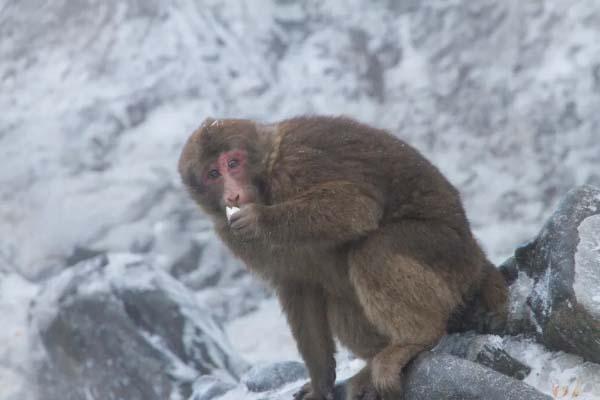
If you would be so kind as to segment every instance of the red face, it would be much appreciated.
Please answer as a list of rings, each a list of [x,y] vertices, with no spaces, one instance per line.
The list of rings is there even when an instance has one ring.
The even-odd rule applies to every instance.
[[[222,185],[222,203],[227,206],[239,206],[250,203],[255,202],[255,197],[248,172],[248,161],[247,152],[243,150],[232,150],[220,154],[216,161],[209,165],[203,177],[203,184],[210,188],[216,185]]]

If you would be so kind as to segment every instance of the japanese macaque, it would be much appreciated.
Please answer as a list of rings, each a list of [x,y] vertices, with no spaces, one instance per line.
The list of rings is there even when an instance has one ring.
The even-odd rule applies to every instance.
[[[367,364],[348,384],[348,399],[397,398],[401,392],[403,367],[419,353],[434,346],[447,331],[464,329],[478,325],[483,330],[501,329],[506,317],[507,290],[502,276],[488,260],[473,236],[458,192],[440,172],[414,148],[388,133],[345,117],[296,117],[273,124],[262,124],[249,120],[206,120],[185,144],[179,163],[179,172],[192,197],[214,221],[216,232],[236,256],[275,289],[301,354],[309,370],[310,382],[296,395],[295,399],[316,400],[332,398],[335,376],[334,337]]]

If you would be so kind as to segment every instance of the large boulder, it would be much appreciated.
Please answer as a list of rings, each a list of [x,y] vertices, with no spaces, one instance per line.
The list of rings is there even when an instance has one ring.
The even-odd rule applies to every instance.
[[[530,333],[550,349],[561,350],[579,355],[588,361],[600,363],[600,189],[590,186],[583,186],[569,192],[535,239],[516,250],[515,255],[501,267],[511,286],[511,318],[509,329],[511,333]]]
[[[407,366],[403,382],[404,390],[402,400],[545,400],[551,400],[550,396],[544,395],[532,387],[524,383],[470,361],[447,354],[436,352],[424,352]],[[289,400],[294,392],[298,390],[298,386],[290,387],[262,398],[272,400]],[[334,400],[345,400],[345,381],[336,386]],[[227,397],[228,400],[235,397]],[[231,392],[237,394],[242,392]]]
[[[473,400],[551,400],[550,396],[545,395],[528,385],[475,363],[446,354],[438,354],[425,352],[412,362],[408,370],[404,383],[405,387],[403,400],[462,400],[466,399]]]
[[[224,382],[236,382],[247,366],[232,350],[221,328],[212,318],[209,311],[198,305],[192,292],[167,273],[154,267],[139,256],[128,254],[108,254],[77,264],[47,282],[31,311],[33,326],[38,329],[46,356],[39,373],[39,397],[48,400],[81,400],[90,398],[144,400],[190,397],[198,377],[209,374],[220,377]]]

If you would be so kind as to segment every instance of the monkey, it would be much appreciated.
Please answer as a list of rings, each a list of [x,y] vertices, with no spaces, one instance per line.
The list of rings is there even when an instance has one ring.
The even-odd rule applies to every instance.
[[[418,354],[433,347],[447,331],[466,329],[467,312],[489,322],[481,329],[501,329],[507,316],[507,288],[502,276],[488,259],[474,237],[457,189],[415,148],[385,130],[372,127],[347,117],[301,116],[269,124],[242,119],[206,119],[184,144],[178,164],[179,174],[191,197],[212,219],[217,235],[249,269],[273,287],[311,379],[295,396],[296,400],[332,400],[335,381],[335,338],[365,363],[365,367],[347,382],[347,399],[396,399],[401,396],[403,368]],[[228,218],[227,207],[240,208]]]

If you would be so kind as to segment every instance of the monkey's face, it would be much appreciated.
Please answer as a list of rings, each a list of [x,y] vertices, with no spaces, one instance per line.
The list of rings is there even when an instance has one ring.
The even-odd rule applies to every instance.
[[[201,172],[202,186],[219,198],[218,200],[221,207],[239,207],[243,205],[256,202],[257,192],[255,188],[251,183],[247,150],[238,148],[222,152]]]
[[[225,218],[225,207],[237,207],[261,201],[261,194],[258,188],[258,183],[259,174],[258,169],[259,163],[252,145],[254,126],[244,121],[219,121],[207,120],[190,138],[184,148],[179,161],[179,171],[183,181],[193,198],[207,212],[218,218]]]

